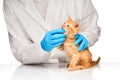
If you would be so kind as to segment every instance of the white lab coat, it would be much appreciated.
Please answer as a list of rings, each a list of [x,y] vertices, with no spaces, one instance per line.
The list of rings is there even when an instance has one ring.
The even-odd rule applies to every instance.
[[[42,18],[35,6],[33,0],[4,0],[3,9],[6,23],[8,31],[9,36],[9,40],[12,52],[17,60],[22,63],[25,64],[26,64],[45,63],[50,62],[50,63],[60,61],[68,61],[68,60],[65,53],[56,48],[55,48],[50,52],[46,52],[43,50],[42,49],[40,45],[40,42],[44,36],[47,31],[52,30],[58,28],[60,28],[63,23],[67,20],[68,16],[68,15],[73,19],[79,21],[80,21],[81,26],[81,30],[80,33],[84,35],[88,40],[89,41],[89,45],[88,47],[92,46],[98,39],[100,35],[100,29],[97,25],[98,16],[96,11],[91,2],[91,0],[49,0],[47,11],[45,19]]]

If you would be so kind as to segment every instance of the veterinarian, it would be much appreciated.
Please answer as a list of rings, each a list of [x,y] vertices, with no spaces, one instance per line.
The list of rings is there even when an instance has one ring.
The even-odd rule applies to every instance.
[[[68,19],[68,15],[74,20],[76,20],[80,22],[80,29],[81,27],[80,33],[75,36],[76,40],[74,45],[79,45],[78,47],[78,51],[84,50],[87,47],[89,47],[95,44],[95,43],[98,39],[100,35],[100,29],[97,24],[98,16],[96,11],[91,2],[91,0],[4,0],[3,9],[5,19],[8,31],[10,45],[12,52],[17,60],[22,63],[25,64],[30,64],[45,63],[64,62],[68,62],[66,55],[63,51],[60,51],[57,47],[61,45],[65,40],[64,30],[60,28],[63,23]]]

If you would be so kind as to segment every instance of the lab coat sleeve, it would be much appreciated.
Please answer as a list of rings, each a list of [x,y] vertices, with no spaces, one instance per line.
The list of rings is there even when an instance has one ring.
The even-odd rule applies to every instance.
[[[49,58],[50,54],[47,52],[43,51],[40,45],[40,42],[33,42],[30,40],[29,39],[25,32],[23,27],[22,26],[19,22],[19,21],[16,17],[14,11],[13,9],[12,11],[12,8],[10,4],[10,2],[7,2],[10,0],[5,0],[3,6],[3,10],[6,23],[8,31],[10,45],[12,52],[17,60],[20,62],[24,64],[29,64],[42,63],[46,62]]]
[[[101,29],[97,24],[98,19],[98,15],[97,12],[92,3],[91,0],[83,0],[83,4],[82,15],[80,22],[81,25],[80,34],[84,35],[84,36],[89,42],[88,47],[89,47],[95,44],[95,43],[98,39],[100,35]]]

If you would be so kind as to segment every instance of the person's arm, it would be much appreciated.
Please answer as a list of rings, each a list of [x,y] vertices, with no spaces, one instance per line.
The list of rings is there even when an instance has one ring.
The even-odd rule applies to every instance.
[[[13,54],[14,54],[15,58],[20,62],[24,64],[42,63],[47,61],[49,58],[50,54],[42,49],[40,45],[40,41],[38,42],[33,42],[30,40],[28,35],[24,29],[24,25],[23,27],[22,23],[20,23],[15,14],[14,10],[13,10],[11,5],[9,1],[10,0],[4,0],[3,9],[5,19],[8,31],[9,37],[10,46]],[[41,37],[40,39],[42,39]]]
[[[81,25],[80,26],[81,30],[80,28],[80,34],[81,34],[87,39],[89,43],[88,42],[88,47],[89,47],[95,44],[95,43],[98,39],[100,35],[101,30],[100,27],[98,27],[97,23],[98,19],[98,15],[91,1],[92,0],[83,0],[83,5],[82,3],[83,7],[82,12],[82,16],[80,22]]]

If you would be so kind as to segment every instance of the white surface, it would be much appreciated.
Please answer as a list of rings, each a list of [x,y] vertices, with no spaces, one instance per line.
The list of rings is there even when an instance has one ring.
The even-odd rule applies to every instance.
[[[120,80],[120,63],[102,63],[98,66],[95,66],[89,69],[84,70],[72,71],[67,71],[66,64],[49,64],[33,65],[11,65],[1,64],[0,67],[0,80]]]
[[[94,5],[97,10],[99,15],[99,19],[98,23],[100,26],[102,30],[100,39],[91,49],[92,55],[93,53],[93,58],[95,59],[100,55],[102,57],[101,62],[120,62],[120,52],[119,47],[120,43],[120,39],[119,35],[120,33],[119,29],[120,25],[119,18],[120,20],[120,9],[119,11],[120,6],[119,3],[120,5],[120,0],[92,0]],[[10,50],[8,38],[7,31],[7,29],[5,25],[3,16],[2,7],[2,1],[4,0],[0,0],[0,64],[9,64],[13,63],[14,64],[18,63],[15,59]]]

